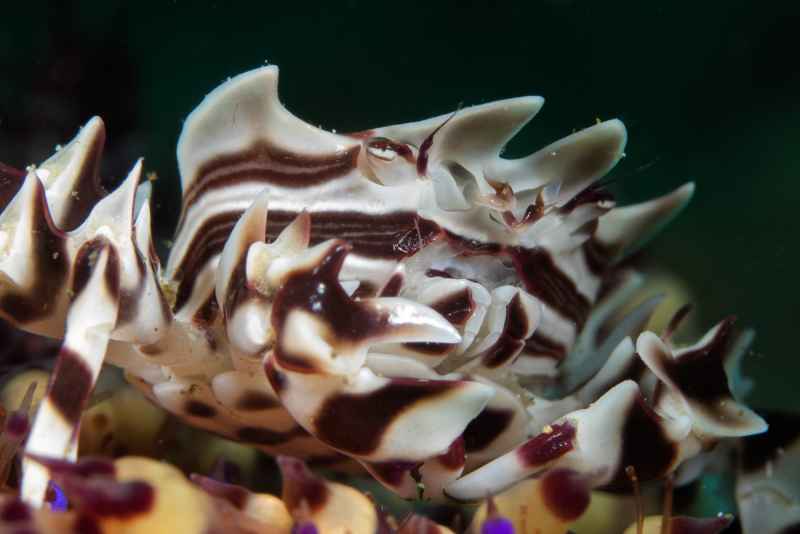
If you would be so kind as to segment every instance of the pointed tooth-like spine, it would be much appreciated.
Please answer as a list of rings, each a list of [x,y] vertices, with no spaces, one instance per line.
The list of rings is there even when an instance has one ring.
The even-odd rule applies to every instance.
[[[327,132],[310,125],[291,114],[280,102],[278,95],[278,68],[274,65],[253,70],[232,78],[207,95],[203,101],[186,119],[177,147],[182,188],[185,194],[191,187],[192,182],[198,178],[197,172],[210,154],[219,153],[233,153],[248,148],[259,141],[280,139],[284,149],[301,153],[315,153],[319,154],[341,152],[356,145],[352,139]]]
[[[742,367],[744,358],[748,353],[755,338],[755,331],[752,329],[746,329],[737,336],[725,358],[724,366],[733,398],[738,402],[743,403],[753,387],[753,380],[744,375]]]
[[[99,117],[93,117],[79,132],[72,141],[60,149],[51,157],[35,169],[37,176],[42,180],[47,192],[47,199],[56,227],[67,231],[72,230],[82,223],[92,208],[105,194],[99,183],[99,168],[106,136],[105,125]]]
[[[502,100],[460,109],[454,113],[445,114],[422,121],[396,125],[374,129],[373,134],[417,146],[421,146],[424,142],[438,127],[443,126],[436,134],[431,145],[430,159],[457,161],[471,158],[482,159],[499,155],[506,143],[528,123],[539,111],[544,103],[544,99],[536,95]]]
[[[95,234],[103,232],[108,233],[112,239],[124,243],[133,240],[133,235],[136,199],[137,190],[141,177],[143,161],[139,158],[123,182],[116,189],[94,205],[85,220],[71,235],[84,237],[88,239],[93,238]]]
[[[247,257],[251,245],[258,242],[263,242],[265,238],[268,213],[268,196],[264,194],[257,198],[238,220],[225,243],[216,272],[216,282],[215,293],[218,304],[226,320],[231,316],[236,298],[236,292],[246,288],[240,287],[244,281]]]
[[[540,324],[542,306],[540,301],[522,289],[512,286],[502,286],[493,290],[491,294],[492,302],[488,309],[479,335],[479,339],[465,354],[468,363],[462,369],[473,369],[477,366],[487,369],[495,369],[512,364],[523,349],[525,341],[533,334]]]
[[[309,245],[311,233],[311,220],[308,212],[303,211],[288,225],[283,229],[274,242],[269,244],[257,243],[252,246],[247,258],[246,272],[248,282],[265,296],[271,296],[279,287],[281,278],[294,261],[302,255]]]
[[[280,260],[290,262],[307,247],[310,235],[310,221],[307,213],[303,213],[285,228],[273,243],[264,243],[267,220],[267,195],[261,195],[240,218],[225,245],[216,274],[216,296],[224,317],[229,338],[235,348],[251,356],[262,351],[273,342],[273,331],[270,321],[272,297],[278,286],[276,281],[270,281],[269,274],[273,262]]]
[[[464,190],[474,190],[479,197],[494,197],[497,191],[490,181],[503,178],[486,174],[486,162],[497,159],[506,143],[538,113],[545,101],[540,97],[531,96],[503,100],[457,110],[453,113],[410,124],[404,124],[373,130],[375,136],[384,136],[411,145],[420,147],[415,160],[418,174],[432,179],[436,193],[437,202],[441,209],[453,211],[468,210],[474,201],[463,196]]]
[[[139,325],[139,320],[144,321],[141,328],[152,330],[153,334],[158,337],[165,335],[169,328],[173,319],[171,310],[160,285],[160,275],[161,267],[159,259],[156,253],[152,237],[151,214],[149,202],[145,202],[140,208],[134,224],[134,243],[140,260],[145,267],[144,278],[139,296],[145,305],[140,304],[139,319],[132,322]],[[138,335],[134,337],[140,344],[144,342],[146,336]]]
[[[661,197],[642,203],[614,209],[599,218],[599,224],[594,238],[601,247],[605,250],[611,261],[617,261],[635,252],[672,220],[687,206],[694,193],[695,185],[690,182],[670,193]]]
[[[67,291],[71,259],[66,236],[54,226],[46,200],[44,186],[34,172],[29,172],[17,193],[0,216],[0,273],[2,280],[0,287],[0,313],[9,321],[33,332],[59,338],[63,333],[63,318],[66,311]]]
[[[538,188],[555,183],[561,183],[558,198],[555,203],[561,205],[567,202],[580,192],[610,171],[623,156],[628,134],[621,121],[614,119],[584,129],[551,144],[524,158],[509,160],[498,159],[490,167],[488,172],[499,180],[510,185],[515,193]]]
[[[137,233],[142,233],[141,239],[149,241],[149,209],[142,215],[142,208],[136,213],[138,190],[142,172],[143,162],[139,159],[122,184],[96,204],[83,224],[68,236],[76,248],[101,235],[110,240],[119,256],[119,277],[122,304],[117,326],[112,335],[115,340],[146,344],[153,343],[165,335],[171,318],[158,285],[149,248],[142,251],[137,242]]]

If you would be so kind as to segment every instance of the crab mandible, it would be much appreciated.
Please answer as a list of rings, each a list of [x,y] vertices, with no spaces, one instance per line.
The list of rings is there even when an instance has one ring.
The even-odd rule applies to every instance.
[[[194,425],[275,452],[329,462],[355,460],[398,495],[478,499],[557,465],[580,471],[594,487],[626,485],[626,468],[632,467],[640,480],[662,477],[717,439],[764,431],[764,421],[732,399],[723,367],[731,336],[729,321],[720,324],[696,346],[679,350],[650,332],[638,334],[658,301],[651,298],[620,318],[619,310],[642,280],[617,264],[683,208],[693,193],[692,183],[651,202],[618,209],[599,181],[622,157],[627,134],[620,120],[598,123],[518,160],[499,157],[503,147],[542,107],[541,97],[522,97],[466,108],[447,116],[344,135],[323,131],[291,115],[277,100],[277,67],[269,66],[242,74],[213,91],[187,119],[177,148],[184,205],[166,268],[162,271],[150,237],[149,183],[140,184],[141,161],[114,193],[103,195],[96,176],[105,135],[101,119],[93,118],[70,144],[25,174],[3,166],[3,211],[0,217],[0,314],[24,330],[64,339],[53,377],[26,449],[33,456],[75,457],[77,422],[104,360],[124,368],[130,380],[155,402]],[[41,503],[48,477],[45,466],[27,459],[22,493],[30,502]],[[697,371],[710,387],[697,391]]]

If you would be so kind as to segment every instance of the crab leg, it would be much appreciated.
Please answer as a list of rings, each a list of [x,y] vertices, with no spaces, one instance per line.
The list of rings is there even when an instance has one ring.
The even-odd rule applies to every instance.
[[[26,454],[47,457],[64,458],[75,454],[80,418],[101,368],[112,330],[116,323],[119,306],[119,288],[115,253],[107,241],[102,238],[76,262],[76,275],[72,289],[75,295],[69,307],[66,336],[58,357],[51,382],[35,419],[26,447]],[[20,496],[33,505],[42,505],[49,478],[45,467],[28,457],[23,463],[24,473]]]

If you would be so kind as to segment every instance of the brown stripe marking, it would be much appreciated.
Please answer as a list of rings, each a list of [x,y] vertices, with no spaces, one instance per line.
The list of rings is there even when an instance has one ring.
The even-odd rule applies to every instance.
[[[57,359],[52,381],[47,396],[52,405],[68,423],[75,425],[79,422],[83,409],[90,395],[93,385],[93,375],[92,371],[79,355],[67,347],[62,346]]]
[[[415,212],[405,211],[374,215],[351,211],[336,212],[311,212],[311,235],[310,242],[312,246],[331,239],[343,239],[351,243],[355,253],[368,257],[393,259],[398,260],[411,255],[438,238],[442,231],[436,223],[418,216]],[[181,309],[190,298],[196,276],[207,262],[222,252],[226,241],[243,211],[232,211],[219,214],[204,221],[195,233],[173,277],[180,282],[176,298],[175,309]],[[273,210],[269,212],[265,242],[273,242],[283,230],[298,216],[300,212]]]
[[[190,416],[202,418],[211,418],[216,416],[217,412],[215,408],[207,403],[195,400],[191,400],[184,403],[183,411]]]
[[[414,254],[419,250],[438,238],[441,233],[440,227],[434,222],[420,217],[416,212],[406,211],[399,211],[373,215],[355,211],[326,211],[324,212],[311,212],[311,244],[314,245],[330,239],[342,239],[352,244],[355,253],[369,257],[394,259],[398,260]],[[286,224],[290,223],[298,214],[291,212],[270,212],[268,227],[269,239],[274,239]],[[280,224],[279,220],[286,220],[285,224]]]
[[[45,317],[52,312],[51,306],[56,297],[63,292],[68,271],[65,243],[66,235],[55,227],[48,208],[44,189],[40,181],[36,180],[34,199],[34,208],[32,212],[32,231],[29,237],[33,243],[32,252],[35,257],[32,263],[33,275],[33,285],[22,292],[10,292],[0,297],[0,307],[9,320],[16,324],[25,324]]]
[[[94,207],[107,193],[100,185],[100,166],[105,139],[104,131],[95,138],[93,143],[88,150],[82,166],[78,171],[78,177],[75,184],[75,188],[67,198],[67,208],[61,226],[64,231],[71,231],[81,225]]]
[[[741,412],[729,389],[727,375],[724,368],[724,360],[730,347],[731,336],[735,319],[731,317],[721,323],[714,337],[704,345],[673,358],[666,354],[659,355],[662,367],[670,379],[677,387],[680,392],[691,404],[693,409],[729,428],[739,427],[748,424],[748,420],[740,418]]]
[[[402,287],[404,278],[402,273],[395,273],[384,286],[380,293],[380,297],[394,297],[398,296]]]
[[[195,200],[206,192],[246,182],[256,182],[290,188],[303,188],[321,184],[345,176],[356,168],[361,145],[357,145],[347,150],[321,155],[310,155],[285,150],[262,140],[255,143],[250,147],[236,153],[217,156],[203,164],[197,171],[192,182],[183,194],[184,213]]]
[[[470,288],[466,288],[449,295],[429,305],[429,307],[441,314],[447,320],[456,327],[464,325],[474,312],[475,308],[475,304]],[[420,342],[410,342],[403,345],[409,349],[420,353],[432,355],[440,355],[445,354],[455,347],[455,344]]]
[[[72,284],[73,299],[80,295],[88,283],[104,249],[108,251],[108,258],[104,273],[104,280],[107,291],[112,298],[116,299],[119,295],[119,258],[115,249],[105,237],[98,237],[83,244],[76,254],[74,262],[74,270]]]
[[[465,464],[466,457],[465,452],[465,440],[463,436],[458,436],[445,452],[436,457],[436,460],[444,467],[452,471],[455,471],[462,468]]]
[[[625,469],[629,466],[633,466],[638,480],[642,483],[659,478],[666,473],[675,461],[677,453],[677,446],[666,436],[659,417],[646,402],[640,393],[629,408],[622,434],[622,448],[615,476],[605,488],[620,491],[631,491],[631,481]]]
[[[174,309],[179,310],[187,303],[191,296],[195,281],[199,273],[209,260],[220,253],[233,228],[243,211],[225,212],[205,219],[195,234],[174,274],[174,279],[179,280],[179,286],[177,291]]]
[[[266,358],[264,362],[264,371],[274,391],[279,395],[284,392],[288,384],[288,379],[286,374],[275,367],[274,354],[273,357]]]
[[[419,380],[407,378],[399,378],[378,389],[366,394],[341,394],[330,397],[321,408],[315,420],[316,437],[335,448],[352,455],[368,455],[378,448],[385,434],[398,417],[416,404],[426,401],[433,401],[447,395],[460,386],[461,382],[432,380]]]
[[[525,342],[524,350],[522,356],[547,357],[557,360],[561,360],[567,355],[567,349],[561,344],[547,337],[537,329]]]
[[[475,418],[468,424],[464,432],[465,448],[467,453],[477,452],[485,449],[501,435],[510,425],[514,415],[513,411],[504,409],[494,408],[486,408]]]
[[[134,247],[136,265],[139,276],[135,287],[129,290],[122,290],[120,293],[120,302],[117,323],[117,327],[128,324],[137,318],[141,307],[145,301],[143,295],[150,272],[154,273],[158,271],[159,267],[156,259],[154,263],[143,256],[138,247]],[[160,284],[156,283],[154,288],[158,294],[162,317],[166,318],[168,322],[171,317],[171,312],[164,296]],[[152,240],[149,245],[152,249]],[[153,271],[148,271],[148,266]]]
[[[461,236],[445,229],[445,234],[450,245],[464,255],[498,255],[503,251],[503,247],[499,243],[486,242]]]
[[[248,412],[251,411],[260,411],[275,408],[280,406],[280,403],[274,398],[267,394],[257,390],[244,390],[236,401],[235,406],[236,410]]]
[[[284,432],[275,431],[268,428],[258,427],[246,426],[238,429],[235,434],[237,440],[258,445],[273,446],[283,444],[294,438],[299,437],[308,436],[307,432],[301,427],[296,427]]]
[[[339,283],[338,275],[346,256],[349,252],[350,246],[340,241],[332,244],[322,259],[310,268],[293,272],[288,276],[280,290],[276,293],[273,302],[271,319],[273,329],[278,335],[274,355],[283,367],[300,372],[313,372],[303,355],[293,354],[286,349],[284,337],[286,319],[291,311],[302,310],[315,316],[329,326],[333,339],[326,340],[336,351],[338,343],[350,343],[365,340],[389,328],[388,314],[377,310],[367,301],[359,301],[351,299]]]
[[[670,379],[674,382],[684,396],[707,407],[713,406],[721,399],[727,399],[731,395],[727,385],[728,383],[723,364],[724,357],[729,347],[734,319],[729,317],[721,325],[715,335],[708,343],[674,358],[664,354],[659,355],[662,365]]]
[[[615,255],[615,251],[600,242],[596,237],[592,237],[584,242],[583,247],[585,262],[590,272],[601,278],[612,265],[612,260]]]
[[[530,439],[517,450],[516,454],[522,465],[529,468],[541,466],[562,456],[573,449],[576,430],[574,426],[568,422],[552,425],[549,429]]]
[[[432,356],[443,356],[449,353],[450,351],[455,345],[446,343],[430,342],[410,342],[402,344],[406,348],[417,353]]]
[[[554,469],[546,473],[542,478],[540,487],[543,501],[550,512],[566,523],[575,521],[585,512],[590,503],[591,489],[585,478],[580,473],[567,469]]]
[[[468,287],[461,290],[431,304],[430,307],[439,313],[452,324],[458,326],[463,326],[472,315],[475,309],[475,303],[472,296],[472,292]]]
[[[482,356],[482,364],[489,368],[496,368],[512,360],[517,356],[524,345],[523,341],[529,327],[527,315],[522,305],[519,293],[517,293],[506,307],[506,315],[503,329],[497,340]]]
[[[303,462],[297,459],[280,456],[277,460],[280,468],[283,480],[282,499],[288,510],[293,513],[306,507],[306,513],[319,511],[329,501],[330,492],[324,481],[314,475]]]
[[[109,478],[93,477],[87,480],[68,476],[64,477],[55,476],[54,480],[59,484],[68,496],[73,495],[78,496],[82,508],[95,517],[111,517],[122,520],[135,517],[149,512],[155,503],[155,489],[149,483],[139,480],[120,482]]]
[[[599,182],[594,182],[579,192],[558,210],[563,214],[568,214],[578,207],[585,204],[598,204],[604,202],[613,202],[614,198],[612,194]]]
[[[583,326],[591,308],[591,303],[578,289],[574,281],[557,266],[551,255],[547,250],[540,248],[531,249],[520,247],[513,247],[508,250],[518,275],[523,282],[528,292],[537,297],[554,310],[564,317],[573,321],[579,329]]]
[[[427,172],[427,168],[430,148],[432,148],[435,135],[455,116],[456,112],[454,112],[431,132],[423,141],[420,146],[416,166],[417,172],[419,176],[425,176]]]

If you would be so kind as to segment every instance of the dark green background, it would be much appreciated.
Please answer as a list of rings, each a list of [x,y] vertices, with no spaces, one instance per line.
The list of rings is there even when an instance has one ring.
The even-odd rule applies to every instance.
[[[758,381],[753,400],[760,406],[799,408],[796,310],[798,297],[796,236],[799,187],[800,96],[800,11],[796,2],[740,1],[701,2],[552,0],[535,2],[379,2],[347,0],[327,3],[283,2],[3,2],[0,26],[0,161],[20,166],[43,159],[56,143],[64,143],[92,113],[105,117],[110,133],[104,174],[112,181],[121,178],[137,155],[146,155],[146,168],[159,174],[156,192],[158,235],[169,239],[178,208],[174,147],[183,119],[206,93],[227,77],[268,62],[281,65],[281,98],[294,113],[316,124],[343,131],[426,117],[470,104],[524,94],[541,94],[548,99],[543,111],[509,148],[511,154],[522,154],[602,118],[621,117],[630,129],[627,156],[614,172],[621,199],[630,201],[665,192],[690,179],[698,182],[698,193],[690,209],[651,248],[651,260],[686,277],[696,298],[699,318],[704,327],[733,312],[758,331],[757,343],[747,359],[747,370]]]

